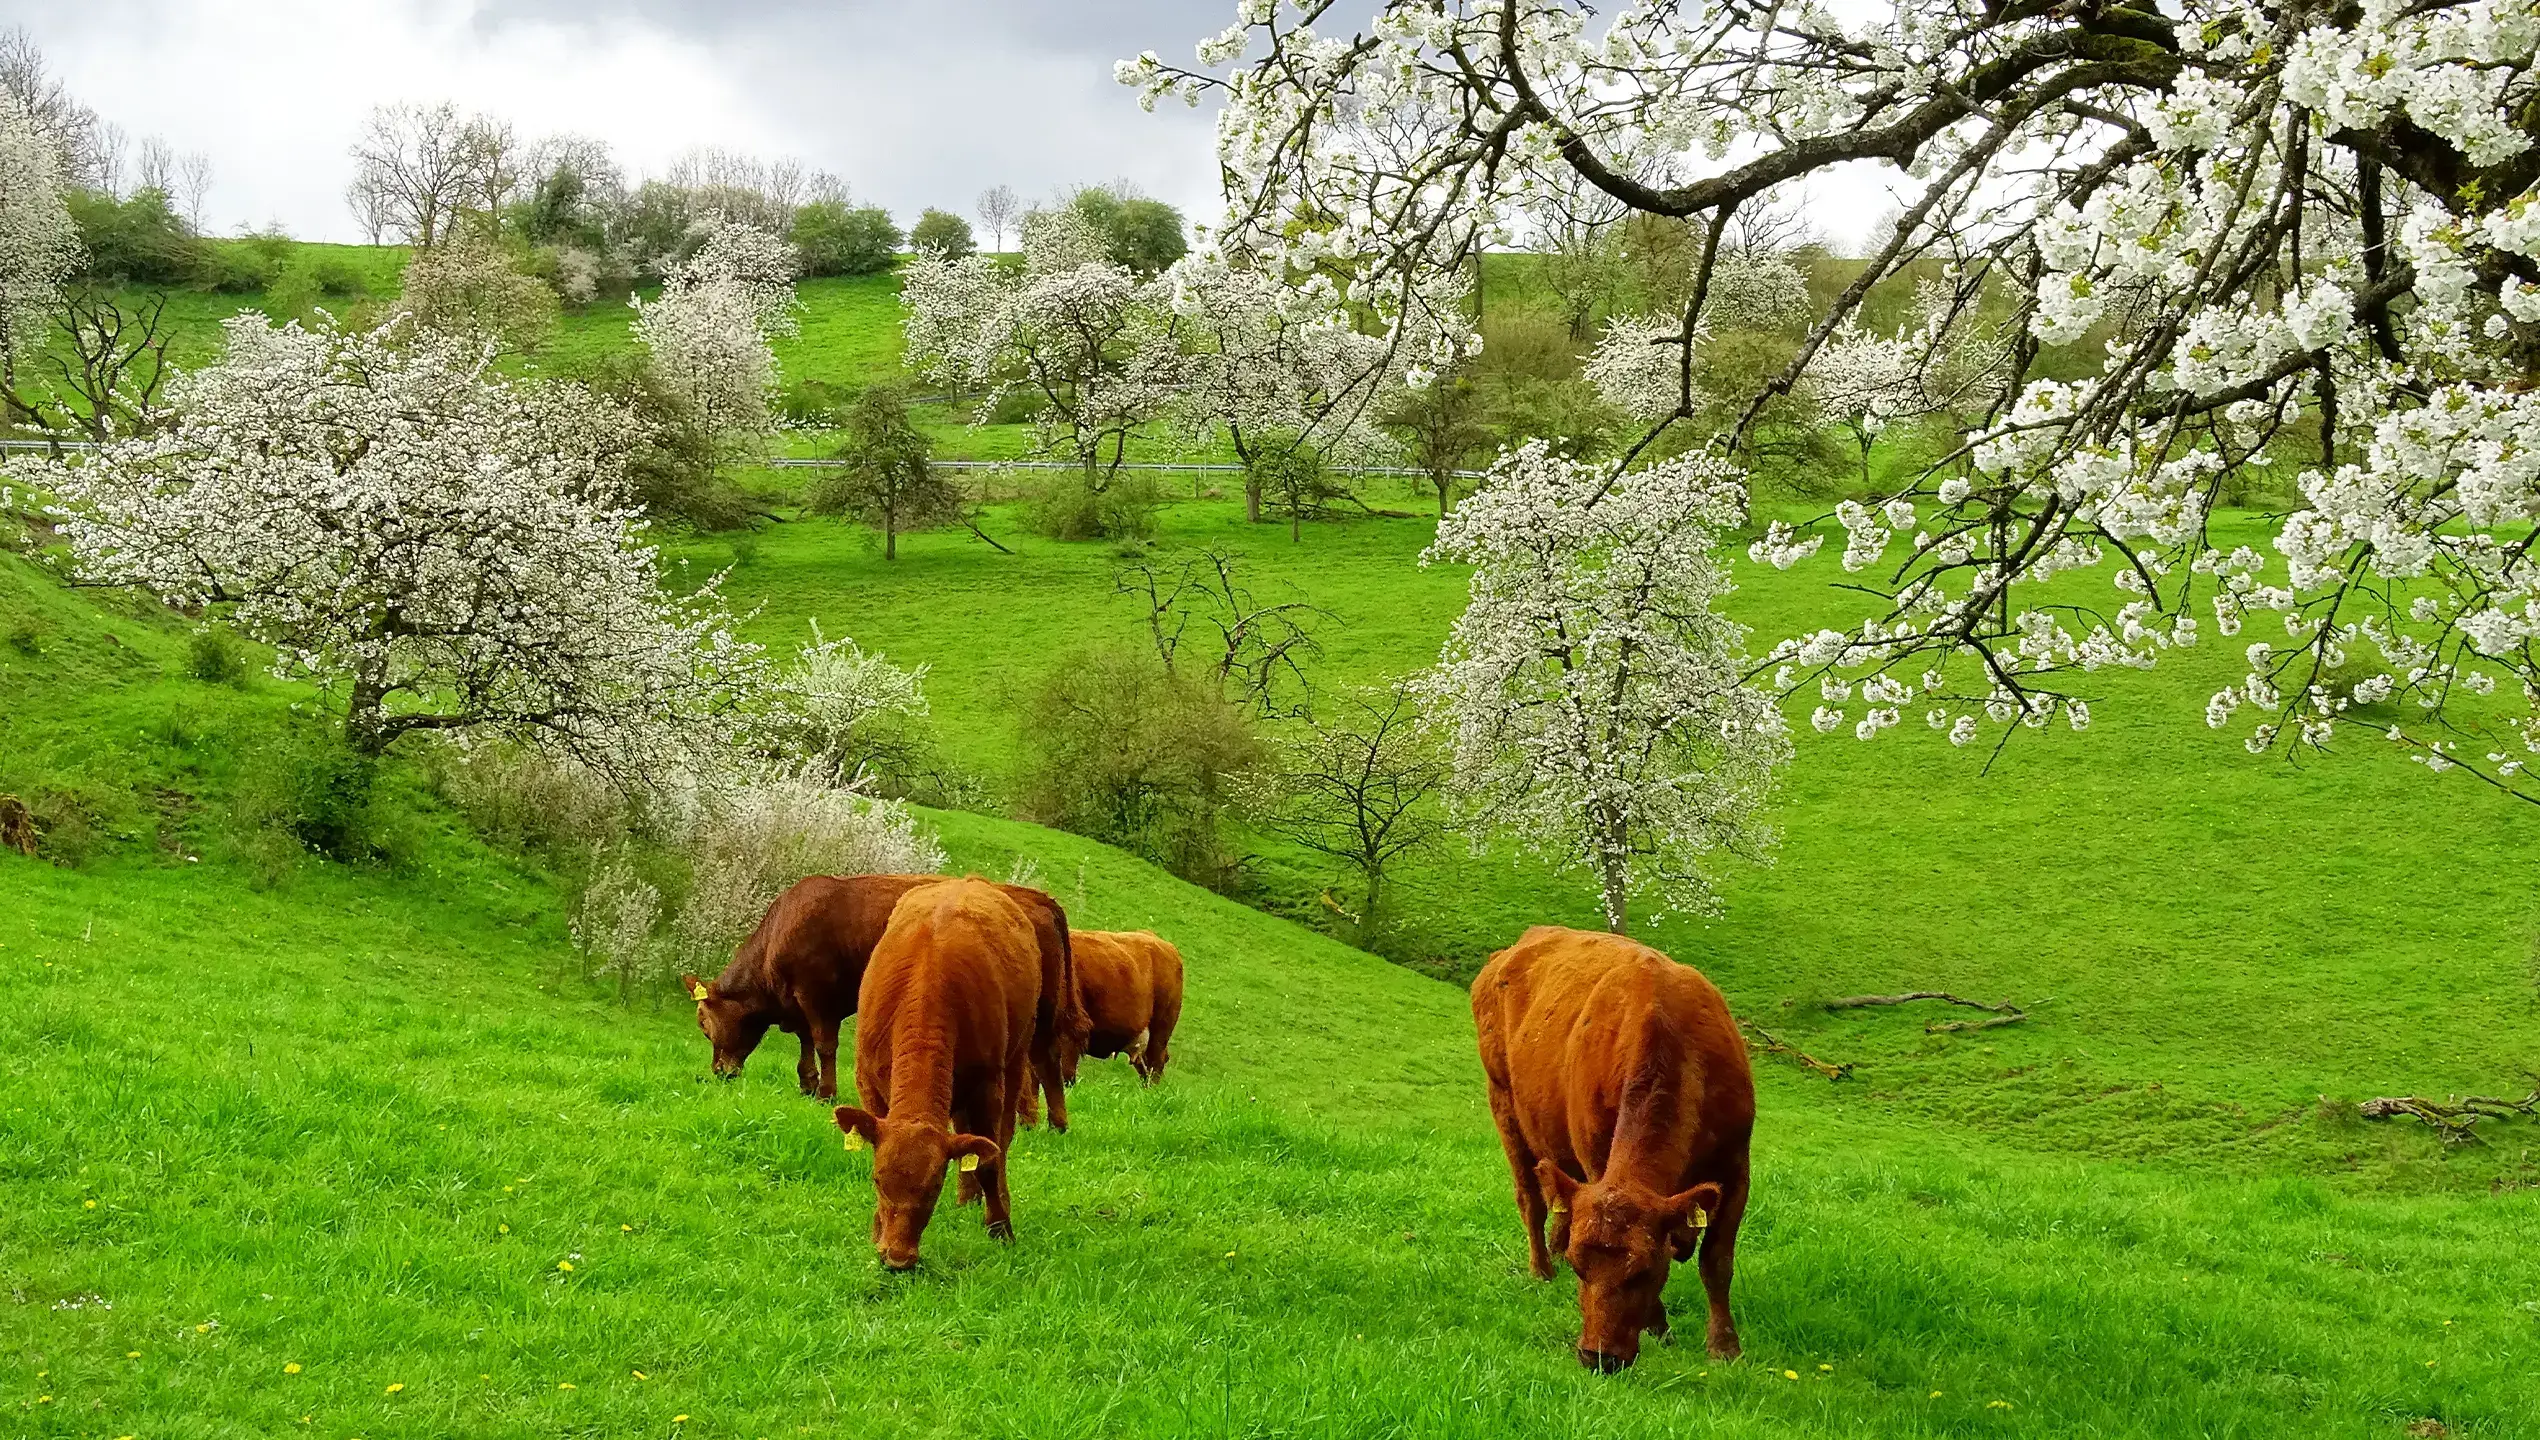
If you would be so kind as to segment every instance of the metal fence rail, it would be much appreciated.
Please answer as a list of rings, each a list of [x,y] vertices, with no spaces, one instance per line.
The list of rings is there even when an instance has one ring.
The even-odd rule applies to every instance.
[[[940,460],[932,462],[936,468],[961,471],[1021,470],[1067,472],[1082,468],[1073,462],[1048,460]],[[1178,462],[1128,462],[1108,469],[1163,473],[1242,475],[1246,467],[1231,464]],[[87,452],[99,448],[91,441],[0,440],[0,453],[15,451],[51,453],[57,451]],[[850,462],[836,458],[778,457],[758,463],[769,469],[817,469],[842,468]],[[1333,467],[1345,474],[1430,479],[1430,471],[1415,468],[1373,466],[1369,467]],[[1480,479],[1485,472],[1458,469],[1450,474],[1459,479]]]

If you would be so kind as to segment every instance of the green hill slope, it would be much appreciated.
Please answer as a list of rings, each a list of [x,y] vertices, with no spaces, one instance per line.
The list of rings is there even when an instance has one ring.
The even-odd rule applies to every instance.
[[[1737,1291],[1746,1362],[1663,1348],[1613,1379],[1576,1366],[1573,1286],[1528,1280],[1505,1169],[1481,1102],[1463,994],[1077,838],[973,814],[932,815],[959,865],[1001,876],[1025,858],[1086,926],[1157,928],[1189,957],[1190,1001],[1169,1080],[1142,1091],[1122,1064],[1089,1064],[1072,1134],[1025,1136],[1015,1159],[1018,1243],[989,1242],[971,1211],[941,1211],[917,1276],[882,1275],[868,1246],[869,1175],[773,1049],[737,1084],[715,1084],[684,1005],[619,1006],[573,972],[556,896],[538,870],[478,844],[411,787],[396,796],[408,832],[383,862],[273,866],[235,844],[265,747],[288,742],[294,691],[191,679],[181,630],[160,616],[109,611],[0,556],[0,640],[0,730],[0,787],[79,789],[99,816],[83,866],[0,855],[0,1354],[0,1432],[33,1436],[891,1435],[2391,1435],[2425,1417],[2466,1435],[2518,1435],[2535,1424],[2540,1187],[2506,1155],[2459,1184],[2406,1132],[2346,1133],[2355,1151],[2393,1150],[2356,1179],[2310,1178],[2293,1152],[2237,1174],[2194,1155],[2082,1159],[2090,1132],[1972,1120],[2038,1065],[2132,1074],[2108,1133],[2165,1136],[2140,1049],[2094,1004],[1984,1044],[1936,1040],[1839,1086],[1763,1062],[1756,1193]],[[2206,1013],[2169,1084],[2204,1097],[2232,1079],[2230,1048],[2298,1055],[2268,1019]],[[1734,943],[1705,963],[1769,1016],[1770,969]],[[1483,892],[1467,875],[1477,913],[1514,922],[1542,881]]]

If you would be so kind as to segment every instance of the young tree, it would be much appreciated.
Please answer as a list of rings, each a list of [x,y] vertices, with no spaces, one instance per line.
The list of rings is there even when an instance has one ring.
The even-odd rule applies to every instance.
[[[957,484],[931,464],[931,442],[909,415],[904,393],[892,384],[874,384],[860,391],[844,413],[837,468],[824,471],[811,496],[811,508],[818,513],[848,514],[882,531],[886,560],[896,560],[896,536],[904,530],[928,527],[961,512],[965,498]]]
[[[982,192],[976,203],[979,220],[992,232],[997,253],[1003,253],[1006,236],[1021,214],[1018,198],[1010,186],[999,184]]]
[[[81,262],[79,239],[63,194],[56,143],[45,134],[13,93],[0,88],[0,398],[7,399],[7,419],[13,423],[37,421],[37,415],[21,396],[20,369],[46,345],[65,282]]]
[[[1421,697],[1412,686],[1400,683],[1325,699],[1301,719],[1298,731],[1270,746],[1270,758],[1245,787],[1247,807],[1260,828],[1348,866],[1362,882],[1356,921],[1363,936],[1379,929],[1385,872],[1398,858],[1431,844],[1445,827],[1435,803],[1451,775],[1420,720]]]
[[[1143,559],[1126,562],[1114,575],[1116,593],[1142,601],[1154,650],[1169,674],[1201,680],[1248,712],[1263,718],[1291,718],[1309,709],[1311,689],[1304,663],[1322,652],[1313,632],[1330,615],[1298,595],[1263,602],[1238,577],[1240,556],[1207,547],[1174,567]]]
[[[711,586],[683,599],[663,592],[664,564],[632,512],[620,507],[623,419],[576,386],[511,384],[489,374],[482,353],[398,322],[369,333],[274,328],[253,313],[227,322],[228,355],[180,381],[174,428],[41,471],[41,482],[64,501],[64,530],[89,581],[138,586],[177,606],[226,605],[232,626],[276,648],[279,673],[316,682],[338,697],[350,746],[372,756],[414,731],[479,732],[559,749],[630,784],[652,780],[730,747],[732,721],[756,674],[755,648],[735,639]]]
[[[514,143],[508,126],[483,116],[464,116],[446,101],[435,106],[383,105],[373,110],[351,152],[357,170],[346,196],[359,221],[375,240],[389,238],[427,250],[440,243],[456,219],[464,213],[494,214],[517,179],[513,159]]]
[[[1609,927],[1623,932],[1634,896],[1699,907],[1712,895],[1703,866],[1717,853],[1756,856],[1771,839],[1759,816],[1775,770],[1791,753],[1785,727],[1772,697],[1746,684],[1745,630],[1716,609],[1731,587],[1715,549],[1721,531],[1740,521],[1744,496],[1734,467],[1694,454],[1618,474],[1606,466],[1559,459],[1537,441],[1503,458],[1481,487],[1445,520],[1422,562],[1472,565],[1471,602],[1452,628],[1441,663],[1417,683],[1452,742],[1455,795],[1466,824],[1502,833],[1595,877]]]
[[[977,248],[970,226],[962,217],[943,210],[930,208],[924,211],[908,237],[913,249],[930,251],[948,258],[958,259],[974,252]]]
[[[927,668],[903,669],[845,637],[829,640],[814,621],[812,642],[766,686],[765,707],[752,724],[756,739],[770,757],[789,769],[809,772],[841,788],[863,791],[883,781],[904,780],[923,764],[931,747],[923,726],[929,709],[922,687]]]
[[[1487,457],[1494,446],[1494,434],[1483,416],[1481,398],[1471,380],[1457,367],[1435,376],[1425,386],[1406,386],[1396,393],[1378,418],[1398,440],[1412,465],[1424,473],[1436,494],[1439,518],[1446,517],[1466,468],[1478,457]]]
[[[2540,799],[2528,767],[2540,735],[2540,497],[2540,361],[2540,34],[2519,11],[2483,4],[2372,6],[2333,14],[2287,0],[2188,0],[2162,7],[1894,3],[1839,12],[1636,3],[1387,0],[1356,45],[1259,11],[1206,47],[1227,79],[1141,57],[1120,70],[1150,98],[1224,88],[1221,152],[1234,205],[1223,235],[1281,265],[1345,254],[1404,293],[1461,265],[1537,196],[1582,180],[1643,214],[1699,226],[1713,255],[1736,216],[1839,166],[1886,162],[1907,187],[1894,228],[1783,362],[1750,379],[1725,431],[1732,448],[1822,355],[1883,279],[1944,265],[2010,300],[2016,331],[2003,396],[1963,454],[1804,535],[1779,528],[1755,553],[1788,564],[1840,532],[1846,565],[1882,596],[1878,614],[1783,646],[1794,674],[1835,671],[1921,696],[1935,727],[1964,744],[1986,727],[2088,717],[2065,689],[2075,672],[2150,664],[2199,638],[2197,607],[2228,635],[2251,609],[2277,612],[2288,643],[2252,649],[2248,673],[2213,699],[2213,724],[2253,710],[2252,749],[2326,744],[2345,716],[2330,670],[2372,656],[2371,692],[2415,717],[2387,731],[2411,757]],[[2216,543],[2207,521],[2229,479],[2305,451],[2316,457],[2269,556]],[[2109,598],[2084,610],[2047,580],[2092,565],[2114,572]],[[1697,345],[1709,265],[1697,266],[1675,343]],[[1694,134],[1721,161],[1690,177],[1674,158]],[[1619,466],[1690,412],[1660,417]]]

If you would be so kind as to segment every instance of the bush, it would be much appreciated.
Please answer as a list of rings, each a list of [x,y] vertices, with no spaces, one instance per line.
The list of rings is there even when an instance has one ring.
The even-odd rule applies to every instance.
[[[200,283],[222,293],[251,293],[269,289],[300,248],[286,235],[262,231],[226,241],[211,242]]]
[[[1048,675],[1023,709],[1021,727],[1026,763],[1021,789],[1028,817],[1143,854],[1189,879],[1223,889],[1232,882],[1237,867],[1221,846],[1217,825],[1239,777],[1259,760],[1262,748],[1246,715],[1205,682],[1172,672],[1151,652],[1110,647],[1071,655]]]
[[[1039,533],[1058,540],[1135,539],[1153,534],[1158,496],[1153,478],[1148,473],[1131,471],[1116,474],[1103,489],[1096,491],[1079,475],[1056,476],[1037,498],[1032,511],[1032,524]]]
[[[631,999],[636,987],[672,971],[662,962],[666,951],[653,934],[663,904],[660,889],[639,875],[627,848],[623,844],[596,858],[569,917],[569,933],[583,959],[586,978],[605,975],[616,979],[621,1004]]]
[[[801,255],[805,274],[812,277],[869,274],[890,270],[903,237],[886,210],[873,206],[851,207],[839,201],[826,200],[804,205],[797,212],[788,237]]]
[[[233,837],[267,882],[280,881],[304,852],[347,863],[394,858],[393,827],[378,800],[379,761],[354,751],[335,731],[306,728],[277,737],[248,756],[232,799]]]
[[[1108,259],[1144,275],[1160,272],[1188,253],[1183,218],[1177,209],[1158,200],[1125,197],[1109,187],[1092,186],[1078,192],[1069,203],[1103,234]]]
[[[245,679],[248,667],[246,652],[234,636],[224,629],[208,625],[196,630],[189,640],[185,671],[194,679],[208,683],[236,685]]]
[[[468,743],[452,740],[432,752],[432,777],[436,793],[460,812],[479,835],[501,844],[563,857],[614,844],[626,837],[632,821],[628,806],[606,779],[585,765],[523,746],[501,743]]]
[[[924,211],[909,235],[909,243],[916,250],[933,252],[949,259],[958,259],[974,253],[977,247],[971,226],[962,216],[931,208]]]
[[[173,209],[163,191],[145,189],[122,201],[95,191],[72,191],[66,200],[86,254],[85,278],[110,284],[162,287],[197,284],[205,279],[211,265],[211,249]]]
[[[293,253],[266,287],[266,309],[270,317],[279,321],[304,317],[321,308],[342,309],[333,302],[370,296],[369,278],[343,255],[303,247]]]

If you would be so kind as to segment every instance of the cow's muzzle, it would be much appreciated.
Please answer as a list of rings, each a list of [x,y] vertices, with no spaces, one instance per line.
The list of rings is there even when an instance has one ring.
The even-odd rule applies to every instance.
[[[1631,1357],[1609,1352],[1581,1347],[1576,1351],[1580,1364],[1601,1374],[1613,1374],[1633,1364]]]

